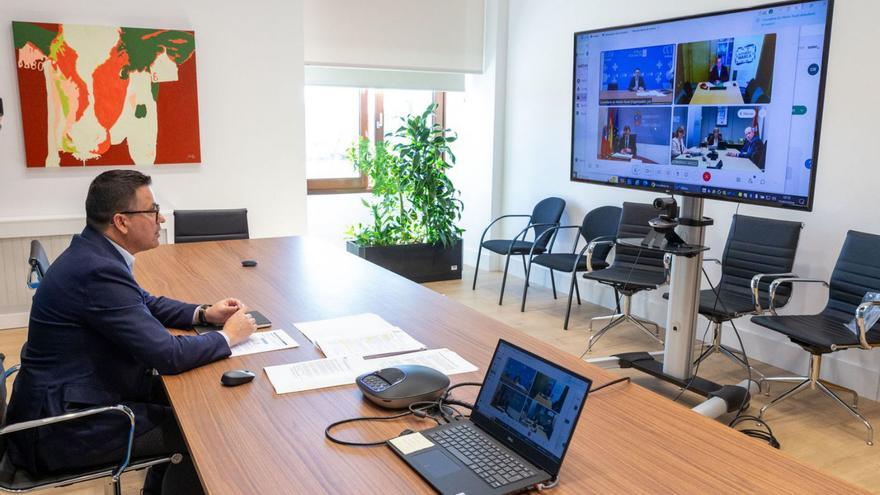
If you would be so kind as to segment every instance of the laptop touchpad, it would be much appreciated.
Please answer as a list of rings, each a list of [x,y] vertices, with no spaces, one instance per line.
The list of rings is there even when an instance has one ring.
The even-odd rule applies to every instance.
[[[410,459],[413,464],[417,465],[428,475],[436,478],[440,478],[459,471],[462,469],[457,463],[450,458],[440,449],[433,449],[423,453],[413,455]]]

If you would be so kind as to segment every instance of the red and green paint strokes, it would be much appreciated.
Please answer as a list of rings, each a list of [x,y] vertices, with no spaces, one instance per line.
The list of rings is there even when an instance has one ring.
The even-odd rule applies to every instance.
[[[119,28],[13,22],[28,167],[46,167],[72,165],[107,165],[199,162],[200,156],[195,69],[195,48],[193,32],[184,31],[130,28]],[[164,88],[160,99],[159,85]]]

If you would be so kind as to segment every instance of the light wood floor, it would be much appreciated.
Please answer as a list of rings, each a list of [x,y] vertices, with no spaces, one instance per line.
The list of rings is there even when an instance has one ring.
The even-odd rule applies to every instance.
[[[864,427],[846,412],[818,393],[807,391],[785,402],[768,412],[766,418],[782,445],[783,451],[820,469],[850,481],[876,493],[880,493],[880,446],[870,447],[864,443]],[[521,279],[513,277],[508,282],[505,305],[498,306],[497,299],[501,281],[500,272],[481,273],[476,292],[471,290],[473,271],[466,269],[463,280],[431,283],[426,286],[455,300],[575,355],[581,355],[585,349],[588,336],[587,325],[589,318],[612,313],[609,309],[586,303],[573,307],[570,330],[564,331],[562,327],[566,303],[564,297],[554,301],[551,291],[534,286],[529,291],[527,311],[522,313],[518,310],[522,286]],[[635,328],[621,325],[604,336],[595,346],[589,357],[600,357],[622,352],[662,350],[660,345]],[[702,364],[699,370],[701,376],[720,383],[734,384],[745,378],[745,370],[724,357],[715,354]],[[21,346],[26,337],[25,329],[0,331],[0,351],[7,356],[7,366],[17,363]],[[631,370],[619,370],[619,374],[631,376],[635,382],[672,399],[679,393],[679,388]],[[46,494],[103,495],[103,482],[97,481],[70,488],[42,491]],[[880,403],[861,398],[860,410],[874,424],[880,426]],[[126,494],[137,494],[143,481],[143,472],[124,475],[123,489]],[[760,395],[754,398],[749,412],[754,413],[766,402],[783,390],[781,385],[773,389],[771,398]],[[755,367],[768,375],[785,375],[789,373],[757,361]],[[678,401],[689,408],[702,400],[696,394],[684,393]],[[724,416],[719,421],[729,421],[730,416]]]

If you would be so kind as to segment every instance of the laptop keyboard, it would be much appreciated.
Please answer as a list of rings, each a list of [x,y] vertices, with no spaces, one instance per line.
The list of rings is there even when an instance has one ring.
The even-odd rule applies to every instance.
[[[439,431],[428,433],[428,437],[451,453],[492,487],[497,488],[516,482],[536,474],[520,460],[508,454],[497,446],[484,435],[468,423],[463,424]]]

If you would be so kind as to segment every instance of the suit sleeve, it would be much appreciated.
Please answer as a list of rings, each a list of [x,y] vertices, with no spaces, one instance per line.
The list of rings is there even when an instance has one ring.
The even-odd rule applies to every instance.
[[[162,322],[180,323],[187,318],[191,319],[194,306],[163,298],[154,298],[146,294],[134,281],[128,273],[117,267],[112,266],[93,271],[87,284],[86,308],[84,312],[87,326],[129,353],[145,365],[156,369],[161,374],[176,374],[208,363],[229,356],[230,350],[223,336],[216,331],[200,336],[173,336],[166,329]],[[186,318],[186,310],[191,311]]]
[[[198,306],[199,305],[186,303],[162,296],[156,297],[141,289],[143,293],[145,303],[151,314],[166,327],[181,329],[188,329],[193,327],[193,317]]]

